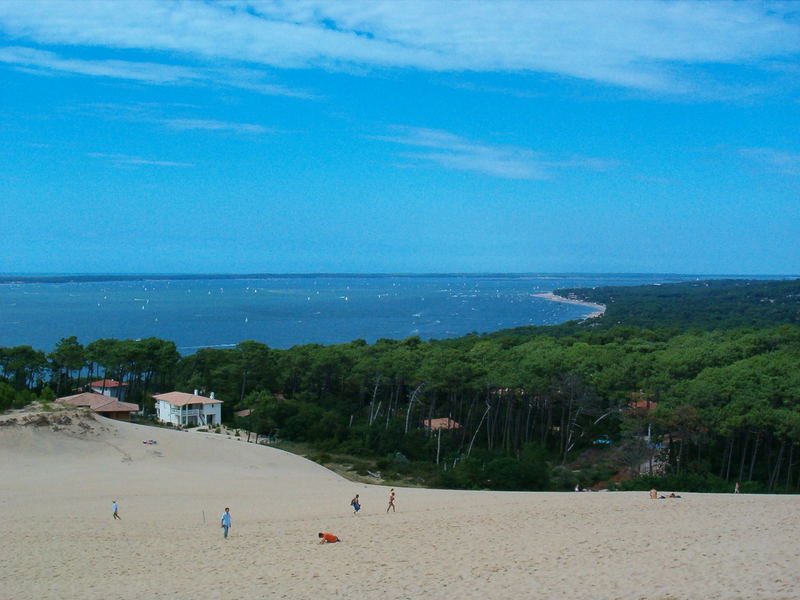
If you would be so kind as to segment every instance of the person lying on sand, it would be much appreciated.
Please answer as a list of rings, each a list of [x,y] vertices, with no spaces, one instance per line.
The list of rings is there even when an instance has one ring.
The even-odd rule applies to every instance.
[[[334,543],[341,542],[340,538],[330,533],[326,533],[319,532],[318,537],[322,539],[318,544]]]

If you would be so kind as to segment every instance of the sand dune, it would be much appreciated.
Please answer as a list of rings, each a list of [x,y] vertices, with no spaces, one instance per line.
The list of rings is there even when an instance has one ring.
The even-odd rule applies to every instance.
[[[0,598],[339,598],[649,598],[796,598],[800,594],[799,497],[684,494],[683,499],[650,501],[644,493],[505,493],[397,489],[397,514],[385,514],[389,488],[351,483],[315,464],[281,451],[207,434],[178,432],[88,417],[72,418],[68,425],[0,426],[0,507],[2,511]],[[218,515],[230,505],[234,523],[228,541],[222,538]],[[328,530],[344,538],[342,544],[318,546],[316,532]],[[354,518],[348,504],[355,492],[365,501],[362,514]],[[112,520],[111,500],[118,500],[123,521]],[[159,441],[155,446],[142,444],[147,438]]]

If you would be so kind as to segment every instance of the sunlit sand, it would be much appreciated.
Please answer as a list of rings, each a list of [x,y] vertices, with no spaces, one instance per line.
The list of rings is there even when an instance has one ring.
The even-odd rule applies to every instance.
[[[795,496],[683,494],[680,500],[648,500],[648,493],[510,493],[450,491],[397,488],[397,512],[386,514],[390,488],[351,483],[311,462],[285,452],[211,434],[178,432],[86,417],[77,419],[74,412],[68,424],[0,426],[0,506],[4,517],[0,526],[0,598],[381,598],[649,598],[797,598],[800,556],[799,498]],[[230,539],[223,539],[219,518],[225,506],[232,508]],[[317,532],[333,532],[344,542],[319,546]],[[348,501],[358,492],[364,504],[360,514],[354,517]],[[112,500],[117,500],[122,521],[112,519]]]

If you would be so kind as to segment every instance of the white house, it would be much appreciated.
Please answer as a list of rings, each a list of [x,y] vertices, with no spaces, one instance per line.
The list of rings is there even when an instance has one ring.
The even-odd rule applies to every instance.
[[[153,396],[157,415],[159,421],[179,426],[214,426],[221,424],[221,407],[222,401],[215,399],[213,393],[208,397],[200,396],[196,389],[193,394],[181,392],[171,392]]]
[[[91,392],[104,395],[110,397],[117,398],[119,401],[123,401],[128,384],[111,379],[102,379],[104,380],[95,381],[90,384]]]

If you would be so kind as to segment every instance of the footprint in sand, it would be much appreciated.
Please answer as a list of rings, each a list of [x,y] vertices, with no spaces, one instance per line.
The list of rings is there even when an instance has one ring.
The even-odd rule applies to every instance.
[[[132,462],[132,457],[125,451],[121,448],[107,441],[104,442],[119,452],[122,456],[121,462]]]

